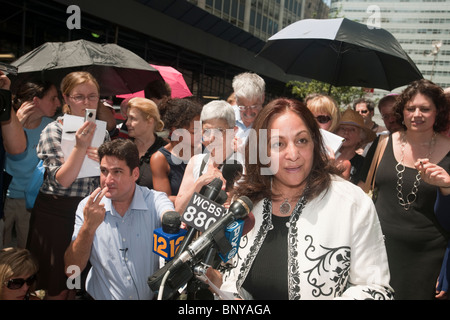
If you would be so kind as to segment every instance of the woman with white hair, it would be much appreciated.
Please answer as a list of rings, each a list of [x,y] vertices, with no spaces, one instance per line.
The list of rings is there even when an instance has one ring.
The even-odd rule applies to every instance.
[[[345,161],[349,161],[351,165],[350,170],[346,175],[344,172],[343,176],[352,182],[356,184],[358,183],[361,169],[364,162],[364,157],[360,155],[355,151],[361,147],[361,146],[372,141],[376,138],[376,134],[364,125],[364,120],[357,112],[351,109],[347,109],[342,115],[338,126],[335,133],[345,139],[336,155],[336,160],[338,164]]]
[[[227,102],[223,100],[215,100],[204,105],[200,117],[202,129],[202,142],[205,148],[205,153],[194,155],[188,163],[183,178],[175,203],[175,207],[178,212],[182,213],[195,191],[199,193],[203,186],[207,185],[215,178],[220,178],[226,187],[227,182],[222,173],[225,163],[229,164],[243,163],[242,159],[234,151],[234,141],[237,128],[235,125],[235,115],[232,106]]]

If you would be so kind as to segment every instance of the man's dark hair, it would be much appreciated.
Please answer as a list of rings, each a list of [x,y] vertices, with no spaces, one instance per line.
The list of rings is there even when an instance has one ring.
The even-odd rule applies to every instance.
[[[126,139],[116,139],[111,141],[103,143],[98,149],[98,154],[101,161],[104,156],[111,156],[115,157],[120,160],[124,160],[131,171],[135,168],[139,166],[139,153],[137,147],[133,141]]]
[[[365,98],[359,98],[353,102],[353,110],[357,111],[356,110],[356,105],[362,103],[366,104],[367,109],[371,112],[374,111],[375,105],[375,104],[372,100]]]

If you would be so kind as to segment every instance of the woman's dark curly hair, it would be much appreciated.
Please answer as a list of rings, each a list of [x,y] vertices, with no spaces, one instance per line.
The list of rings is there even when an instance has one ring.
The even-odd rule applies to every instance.
[[[173,99],[169,99],[159,107],[162,121],[164,122],[166,128],[170,130],[189,127],[191,120],[197,116],[200,116],[203,106],[203,105],[196,101],[192,99],[188,98],[177,98]]]
[[[268,175],[262,174],[262,169],[270,167],[270,164],[263,164],[261,160],[260,149],[267,143],[267,139],[261,140],[260,133],[264,133],[264,130],[269,128],[270,121],[275,117],[289,111],[293,112],[299,116],[304,122],[310,133],[314,144],[313,157],[313,163],[311,171],[306,179],[307,187],[304,193],[307,199],[312,199],[328,188],[331,182],[331,174],[340,174],[341,172],[335,167],[330,164],[320,131],[316,120],[308,108],[301,102],[295,99],[279,98],[268,103],[259,113],[254,122],[252,127],[256,135],[256,143],[251,142],[246,144],[245,151],[245,174],[235,190],[234,196],[248,196],[254,203],[264,198],[277,198],[276,190],[272,190],[271,183],[273,175]],[[266,150],[269,150],[268,145]]]
[[[433,127],[434,131],[440,133],[446,131],[448,127],[449,111],[450,108],[449,101],[446,97],[442,88],[429,80],[425,79],[421,79],[410,83],[407,87],[397,98],[395,106],[395,112],[405,131],[406,127],[403,123],[404,118],[403,111],[409,101],[415,97],[419,93],[430,98],[433,102],[436,108],[436,118]]]

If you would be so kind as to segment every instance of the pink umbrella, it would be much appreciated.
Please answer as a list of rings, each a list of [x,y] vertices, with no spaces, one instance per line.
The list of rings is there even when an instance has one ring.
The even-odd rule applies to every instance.
[[[168,66],[162,66],[150,64],[153,67],[158,70],[164,80],[170,85],[171,89],[171,98],[182,98],[192,96],[192,94],[185,81],[182,74],[178,71],[172,67]],[[144,97],[144,90],[130,94],[126,94],[118,95],[115,97],[121,98]]]

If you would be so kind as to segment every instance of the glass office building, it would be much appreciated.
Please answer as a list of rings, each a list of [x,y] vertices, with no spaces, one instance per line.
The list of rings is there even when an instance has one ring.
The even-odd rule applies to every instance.
[[[363,23],[378,26],[391,32],[416,64],[424,77],[445,88],[450,86],[450,0],[383,0],[373,1],[351,0],[331,0],[330,16],[343,17]]]
[[[188,0],[188,1],[209,12],[265,41],[271,36],[286,26],[296,21],[307,18],[327,18],[329,9],[327,5],[321,0]]]

